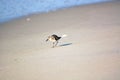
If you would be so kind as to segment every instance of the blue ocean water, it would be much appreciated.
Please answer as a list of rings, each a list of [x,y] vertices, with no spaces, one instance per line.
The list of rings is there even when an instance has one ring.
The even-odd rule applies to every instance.
[[[109,1],[111,0],[0,0],[0,23],[6,22],[16,18],[20,18],[19,17],[31,14],[43,12],[47,12],[57,10],[61,8],[69,7],[79,5],[81,5],[95,3],[100,2]]]

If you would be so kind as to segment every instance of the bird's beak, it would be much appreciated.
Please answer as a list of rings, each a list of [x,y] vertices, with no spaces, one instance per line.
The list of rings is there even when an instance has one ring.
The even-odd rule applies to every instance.
[[[46,43],[48,40],[49,39],[46,39]]]

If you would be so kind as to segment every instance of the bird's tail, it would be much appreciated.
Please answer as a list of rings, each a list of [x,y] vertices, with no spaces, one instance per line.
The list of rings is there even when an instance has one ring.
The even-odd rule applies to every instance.
[[[67,35],[65,34],[61,36],[62,38],[67,37]]]

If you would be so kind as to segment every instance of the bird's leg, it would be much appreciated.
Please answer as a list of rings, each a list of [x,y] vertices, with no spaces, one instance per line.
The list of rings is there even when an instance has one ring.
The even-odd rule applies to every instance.
[[[53,44],[52,48],[56,47],[54,46],[55,42],[53,42]]]
[[[57,40],[55,46],[57,46],[58,42]]]

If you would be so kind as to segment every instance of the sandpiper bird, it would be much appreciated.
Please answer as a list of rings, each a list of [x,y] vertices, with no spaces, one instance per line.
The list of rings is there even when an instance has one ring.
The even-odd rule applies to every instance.
[[[53,47],[52,45],[53,49],[56,45],[57,46],[59,39],[60,39],[67,36],[68,35],[63,35],[60,37],[55,34],[52,35],[47,37],[49,38],[46,39],[46,42],[49,41],[53,42]]]

